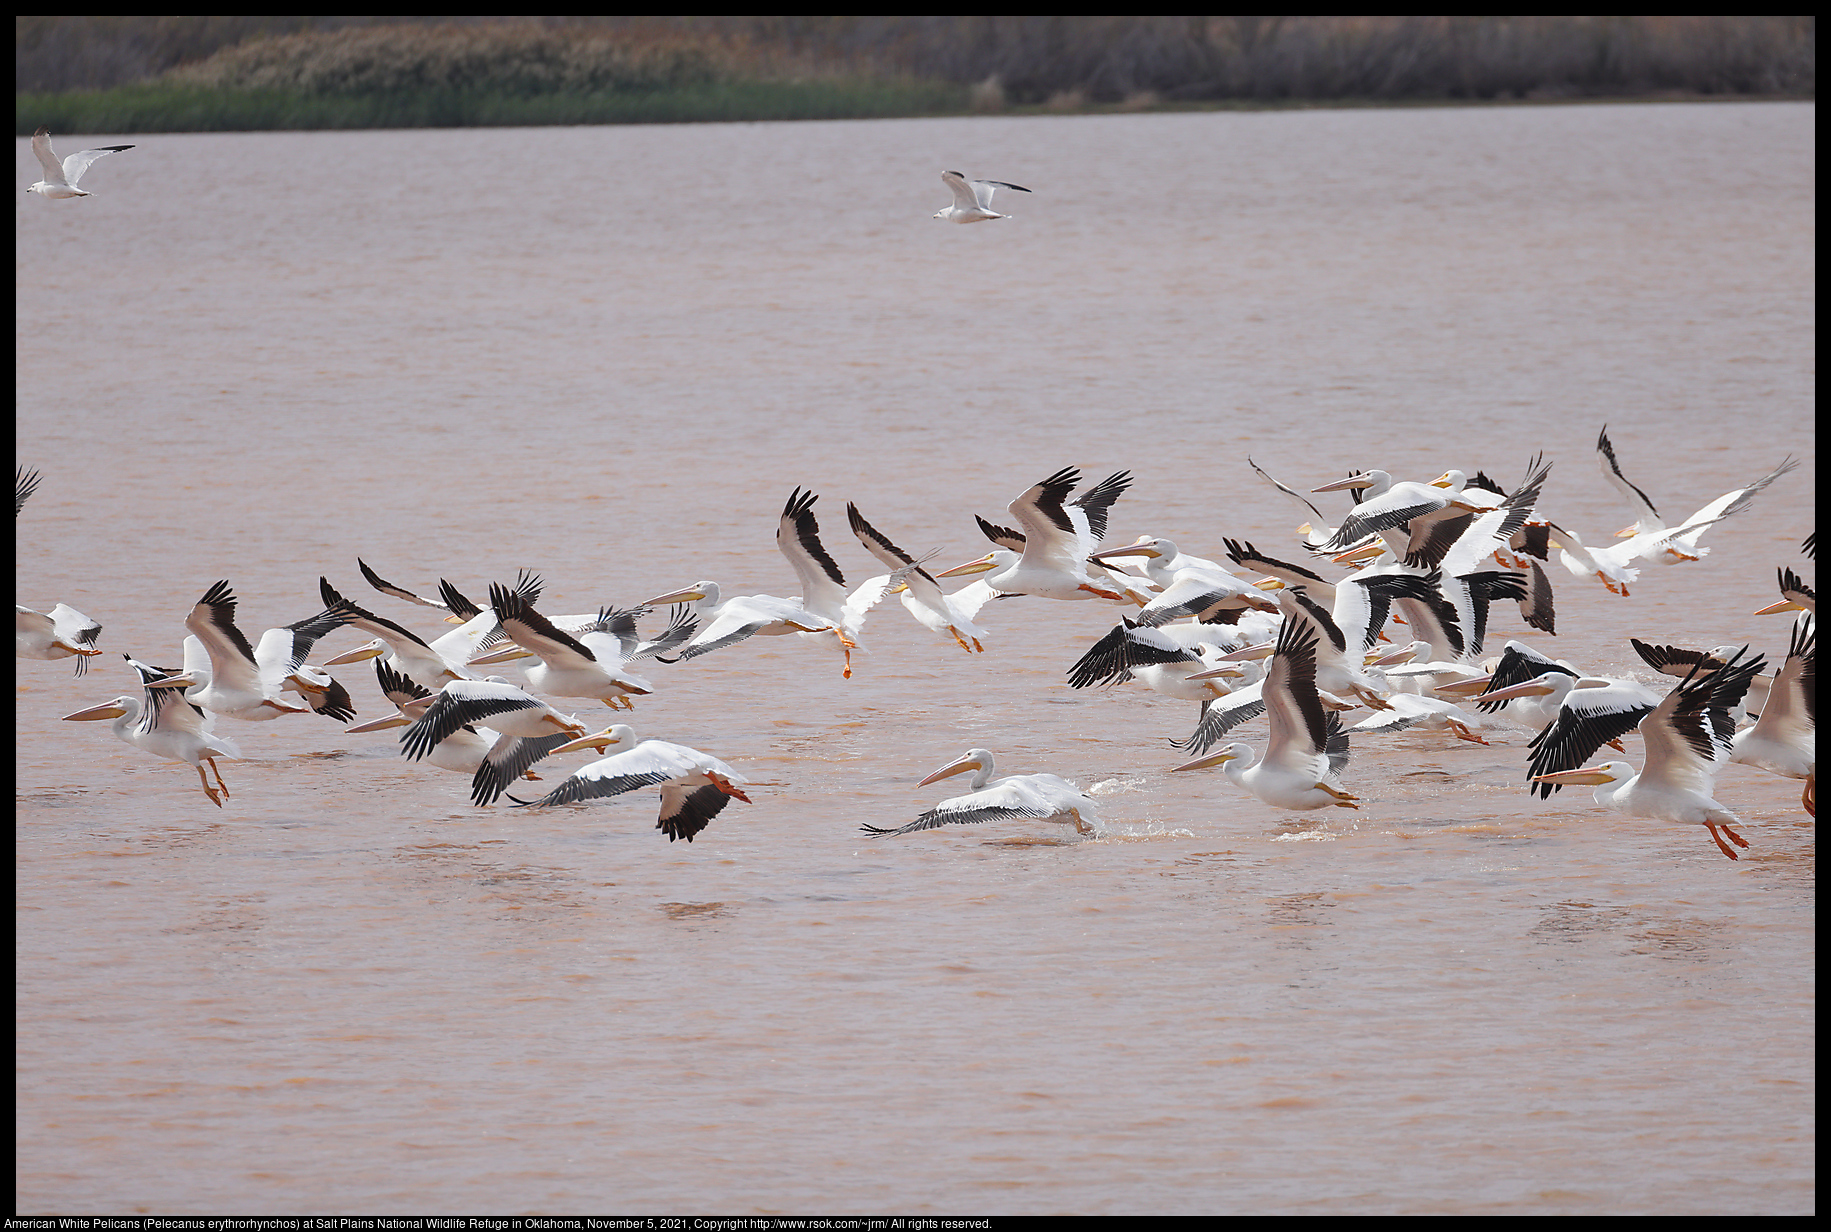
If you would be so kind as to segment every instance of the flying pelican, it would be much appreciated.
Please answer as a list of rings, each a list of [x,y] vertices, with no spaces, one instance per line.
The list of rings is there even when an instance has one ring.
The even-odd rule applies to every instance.
[[[1806,780],[1801,802],[1808,813],[1815,815],[1815,624],[1812,615],[1796,622],[1786,658],[1770,688],[1756,724],[1735,733],[1729,761],[1758,767],[1783,776]]]
[[[151,667],[123,655],[140,676],[146,693],[144,702],[127,694],[64,717],[65,721],[113,720],[112,731],[117,738],[156,756],[187,762],[197,770],[205,795],[219,808],[230,793],[214,760],[217,756],[240,760],[241,753],[234,742],[211,731],[211,717],[181,696],[184,688],[193,683],[189,677],[169,669]],[[204,761],[216,775],[217,787],[213,787],[203,769]]]
[[[1640,545],[1636,539],[1594,548],[1586,546],[1578,535],[1554,523],[1547,523],[1548,530],[1557,534],[1558,539],[1547,539],[1547,546],[1558,550],[1560,563],[1573,575],[1580,578],[1592,577],[1599,581],[1612,593],[1628,598],[1629,585],[1637,581],[1640,571],[1636,564]]]
[[[1329,583],[1311,569],[1272,558],[1258,551],[1252,543],[1226,539],[1230,558],[1237,564],[1266,574],[1286,588],[1301,590],[1325,608],[1350,645],[1369,651],[1379,640],[1393,602],[1402,598],[1430,602],[1435,592],[1430,575],[1404,566],[1386,554],[1383,561],[1337,583]]]
[[[865,617],[895,586],[900,586],[920,567],[911,561],[898,567],[894,574],[873,577],[849,591],[843,573],[820,541],[818,521],[812,509],[819,497],[797,487],[786,502],[777,527],[777,546],[796,573],[802,589],[797,601],[808,611],[831,622],[832,628],[803,636],[826,642],[837,642],[844,655],[844,677],[851,676],[850,653],[857,648]]]
[[[79,676],[86,674],[89,658],[103,653],[94,645],[103,629],[100,624],[68,605],[59,602],[48,615],[16,603],[16,657],[49,660],[74,656],[77,660],[74,675]]]
[[[1634,559],[1642,563],[1667,565],[1698,559],[1710,550],[1697,547],[1697,538],[1711,525],[1746,509],[1757,495],[1778,478],[1797,468],[1799,462],[1789,456],[1773,471],[1742,488],[1726,493],[1691,514],[1676,530],[1668,529],[1648,496],[1622,474],[1605,424],[1597,441],[1598,464],[1605,479],[1625,497],[1638,514],[1636,522],[1618,532],[1616,538],[1629,538],[1635,546]]]
[[[1187,566],[1169,574],[1160,594],[1153,597],[1139,610],[1138,623],[1147,626],[1159,626],[1189,616],[1204,623],[1235,624],[1249,611],[1276,612],[1277,604],[1257,587],[1226,572]],[[1094,553],[1093,558],[1101,558],[1103,553]]]
[[[1552,659],[1524,643],[1509,639],[1492,671],[1484,692],[1475,699],[1479,711],[1490,714],[1506,709],[1508,717],[1541,732],[1556,720],[1558,711],[1571,686],[1585,674],[1569,663]]]
[[[1388,698],[1391,709],[1379,712],[1347,729],[1351,732],[1383,733],[1410,729],[1415,727],[1428,730],[1448,730],[1460,740],[1484,745],[1490,743],[1473,730],[1480,726],[1479,720],[1450,701],[1426,695],[1395,693]]]
[[[1011,217],[994,211],[990,208],[995,189],[1002,188],[1029,193],[1029,189],[1005,182],[984,180],[969,181],[958,171],[943,171],[941,178],[953,193],[954,203],[932,216],[962,224]]]
[[[265,655],[259,654],[234,622],[238,600],[225,579],[214,583],[188,613],[185,624],[196,643],[187,646],[185,670],[200,681],[185,694],[189,701],[214,713],[248,721],[268,721],[287,714],[310,712],[308,708],[285,701],[280,694],[287,689],[325,694],[321,677],[296,673],[289,653],[302,639],[307,651],[317,636],[310,628],[334,629],[352,618],[333,602],[318,616],[264,636]]]
[[[660,787],[661,806],[656,825],[672,841],[682,838],[690,843],[733,799],[751,803],[741,786],[747,781],[724,762],[689,747],[653,739],[639,741],[630,725],[616,724],[597,734],[580,737],[554,750],[557,754],[592,747],[601,753],[610,747],[627,746],[579,769],[545,796],[535,801],[514,801],[523,807],[546,807],[612,797],[651,786]]]
[[[865,519],[853,503],[847,502],[848,522],[856,536],[871,554],[894,571],[906,570],[899,588],[895,590],[907,611],[923,626],[936,633],[951,636],[961,648],[969,653],[983,652],[982,638],[986,632],[972,621],[972,616],[953,603],[941,590],[934,576],[923,568],[920,561],[893,543]]]
[[[1173,768],[1179,772],[1221,765],[1230,781],[1274,807],[1306,811],[1326,807],[1358,808],[1357,798],[1341,790],[1339,774],[1349,758],[1348,739],[1338,715],[1324,710],[1316,687],[1317,649],[1322,633],[1301,620],[1287,618],[1268,672],[1261,686],[1270,729],[1263,758],[1244,743],[1234,742],[1213,753]]]
[[[1071,467],[1059,471],[1025,491],[1007,507],[1020,523],[1024,535],[1021,556],[1012,563],[993,554],[942,572],[938,577],[988,573],[984,580],[991,589],[1005,594],[1027,594],[1066,600],[1101,598],[1122,602],[1126,595],[1096,583],[1087,571],[1086,558],[1104,532],[1106,507],[1067,501],[1069,495],[1080,482],[1080,471]],[[1112,493],[1106,505],[1130,484],[1130,476],[1122,471],[1098,485]]]
[[[700,628],[672,660],[661,656],[662,662],[684,661],[754,636],[774,636],[794,633],[839,632],[835,623],[808,611],[798,602],[769,595],[734,596],[722,600],[718,583],[703,579],[692,586],[644,601],[642,606],[651,607],[668,603],[689,603]]]
[[[1090,552],[1090,559],[1104,562],[1112,559],[1139,558],[1128,563],[1139,570],[1160,589],[1168,589],[1178,572],[1186,570],[1202,570],[1231,578],[1233,572],[1228,566],[1205,558],[1196,557],[1180,550],[1175,542],[1161,537],[1140,536],[1134,543]]]
[[[27,192],[36,193],[51,199],[67,199],[92,195],[77,187],[78,181],[93,162],[108,154],[134,148],[132,144],[88,149],[69,155],[60,163],[54,154],[47,128],[40,126],[32,138],[32,149],[44,170],[45,179],[28,187]]]
[[[74,676],[84,676],[87,671],[89,658],[102,653],[95,645],[103,626],[73,608],[59,602],[48,615],[16,603],[16,657],[50,660],[76,656]],[[42,477],[38,471],[16,466],[16,518],[23,509],[24,504],[40,485]]]
[[[596,698],[612,706],[634,707],[629,697],[653,693],[648,681],[622,670],[626,661],[622,640],[602,631],[583,632],[578,638],[562,631],[517,593],[499,584],[490,585],[490,604],[509,637],[518,645],[538,655],[541,663],[526,670],[529,687],[537,692],[571,698]],[[603,612],[603,629],[626,616],[631,623],[647,608],[629,612]]]
[[[1218,677],[1192,681],[1189,675],[1220,666],[1219,656],[1245,644],[1237,638],[1229,639],[1227,626],[1184,625],[1153,629],[1123,616],[1120,624],[1094,644],[1067,672],[1070,687],[1079,689],[1098,683],[1115,685],[1135,678],[1156,692],[1174,698],[1207,702],[1229,695],[1231,688]]]
[[[1462,496],[1468,480],[1464,472],[1452,469],[1430,483],[1406,482],[1395,483],[1387,472],[1372,469],[1312,490],[1318,493],[1348,488],[1370,490],[1344,520],[1325,547],[1338,551],[1349,549],[1372,534],[1383,535],[1394,555],[1413,567],[1435,567],[1448,543],[1437,532],[1439,522],[1467,517],[1482,511],[1483,507]]]
[[[907,825],[887,829],[866,824],[860,828],[864,833],[877,837],[905,834],[951,824],[968,824],[1021,819],[1039,819],[1073,825],[1080,835],[1099,837],[1105,834],[1097,802],[1069,781],[1052,774],[1013,775],[994,779],[996,764],[991,751],[977,747],[925,777],[917,786],[923,786],[972,770],[971,793],[945,800]]]
[[[1610,761],[1600,766],[1550,771],[1538,770],[1539,757],[1535,754],[1533,780],[1543,793],[1565,785],[1596,785],[1595,802],[1634,815],[1705,826],[1726,858],[1739,859],[1729,843],[1745,848],[1749,845],[1734,829],[1740,819],[1711,796],[1716,773],[1730,756],[1728,707],[1746,690],[1749,679],[1765,664],[1761,657],[1741,662],[1745,648],[1719,670],[1695,670],[1638,722],[1645,742],[1645,758],[1639,774],[1625,761]],[[1579,766],[1599,744],[1592,734],[1578,758]]]
[[[411,631],[348,601],[325,578],[320,577],[320,591],[327,608],[343,605],[353,614],[349,622],[354,627],[375,635],[374,640],[326,661],[326,667],[360,662],[386,655],[391,667],[430,691],[441,689],[447,681],[473,679],[473,675],[464,662],[447,657]]]
[[[500,735],[473,775],[472,802],[481,807],[490,803],[530,767],[565,743],[585,733],[585,725],[503,680],[455,680],[446,685],[423,713],[399,736],[404,755],[419,761],[463,727],[488,725]]]

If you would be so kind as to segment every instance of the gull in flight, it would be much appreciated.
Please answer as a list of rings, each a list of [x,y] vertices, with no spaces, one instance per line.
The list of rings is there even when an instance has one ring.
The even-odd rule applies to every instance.
[[[950,220],[960,224],[1012,217],[992,210],[991,202],[995,189],[1002,188],[1030,193],[1028,188],[1004,182],[984,180],[969,181],[958,171],[944,171],[941,177],[953,193],[954,203],[936,213],[933,217]]]
[[[134,148],[128,145],[87,149],[70,155],[60,163],[53,152],[48,130],[41,126],[33,136],[32,149],[44,169],[45,179],[32,185],[27,191],[55,199],[73,198],[92,195],[77,187],[79,179],[93,162],[108,154]]]

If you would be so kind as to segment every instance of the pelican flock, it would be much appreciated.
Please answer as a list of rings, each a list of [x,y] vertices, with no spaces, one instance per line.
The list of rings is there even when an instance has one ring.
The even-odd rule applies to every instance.
[[[1126,469],[1086,487],[1080,467],[1061,466],[1005,505],[1013,526],[970,515],[992,551],[940,572],[894,542],[848,501],[847,525],[880,572],[854,585],[836,548],[822,540],[814,491],[796,485],[774,516],[774,544],[799,583],[794,597],[730,593],[709,579],[640,602],[551,617],[539,610],[544,580],[524,569],[513,584],[485,580],[432,586],[399,586],[359,559],[358,569],[377,594],[455,628],[434,637],[360,606],[319,577],[320,612],[250,639],[236,624],[239,598],[225,578],[171,622],[185,633],[183,669],[156,669],[129,658],[141,689],[74,712],[71,721],[109,720],[117,737],[149,754],[191,764],[215,807],[231,799],[215,760],[243,754],[210,728],[217,717],[261,723],[315,713],[347,724],[351,736],[395,731],[407,762],[471,776],[470,803],[490,807],[520,779],[559,778],[541,797],[514,803],[543,810],[657,788],[662,832],[692,842],[732,799],[749,803],[755,789],[727,762],[617,723],[595,734],[569,708],[583,700],[618,710],[664,704],[679,664],[719,652],[702,680],[741,681],[751,638],[780,636],[804,672],[839,658],[849,680],[868,613],[893,594],[923,627],[980,660],[1011,618],[1047,631],[1054,601],[1112,605],[1111,631],[1090,646],[1060,648],[1068,688],[1146,689],[1170,706],[1197,703],[1191,734],[1164,733],[1186,758],[1160,774],[1218,767],[1243,793],[1233,806],[1299,812],[1379,809],[1379,793],[1354,788],[1350,739],[1417,740],[1441,749],[1531,739],[1520,764],[1520,809],[1541,807],[1566,785],[1595,785],[1599,803],[1630,814],[1701,825],[1729,858],[1752,845],[1716,782],[1731,764],[1803,781],[1802,807],[1815,808],[1815,596],[1797,561],[1775,562],[1780,599],[1758,611],[1800,613],[1773,674],[1749,647],[1630,642],[1654,678],[1584,669],[1514,635],[1513,599],[1522,635],[1555,636],[1555,611],[1544,569],[1553,554],[1623,596],[1652,564],[1709,565],[1697,535],[1745,509],[1798,465],[1791,458],[1669,528],[1643,490],[1628,480],[1606,428],[1597,444],[1602,476],[1636,513],[1618,547],[1592,548],[1544,515],[1552,465],[1535,456],[1510,494],[1478,469],[1452,467],[1425,483],[1362,467],[1312,490],[1352,492],[1356,503],[1332,529],[1309,499],[1251,466],[1313,514],[1292,549],[1266,551],[1244,535],[1216,536],[1223,553],[1205,558],[1158,534],[1105,546],[1116,503],[1134,484]],[[972,790],[898,824],[863,823],[869,836],[905,835],[963,825],[1057,823],[1082,840],[1122,834],[1098,795],[1052,773],[997,776],[992,751],[978,746],[921,780],[920,786],[970,772]],[[18,606],[18,656],[27,659],[94,658],[101,625],[61,603],[45,614]],[[371,660],[384,717],[352,722],[370,694],[336,679],[333,669]],[[348,629],[370,638],[311,663],[314,650]],[[20,514],[42,477],[21,467],[15,477]],[[545,763],[590,749],[600,756],[584,767],[550,771]],[[513,663],[524,682],[488,674]],[[1625,739],[1645,749],[1635,771]],[[1594,764],[1604,744],[1623,758]],[[963,510],[951,531],[971,533]]]

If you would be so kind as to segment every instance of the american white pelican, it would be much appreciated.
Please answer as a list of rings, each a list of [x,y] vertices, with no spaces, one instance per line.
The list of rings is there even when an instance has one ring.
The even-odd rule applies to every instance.
[[[854,533],[871,554],[894,571],[907,569],[897,593],[904,607],[923,626],[938,634],[950,636],[968,653],[983,652],[982,638],[987,634],[973,622],[972,615],[953,603],[941,590],[934,576],[925,570],[917,559],[893,543],[864,518],[853,503],[847,502],[848,521]]]
[[[1599,547],[1585,545],[1577,534],[1553,523],[1550,528],[1559,538],[1552,545],[1561,548],[1559,561],[1577,577],[1597,577],[1610,591],[1627,597],[1629,585],[1638,579],[1640,565],[1670,565],[1699,559],[1710,551],[1698,545],[1698,539],[1709,527],[1746,509],[1757,495],[1778,478],[1799,466],[1796,460],[1787,458],[1773,471],[1745,487],[1729,492],[1702,507],[1676,528],[1667,528],[1646,496],[1619,474],[1604,428],[1598,450],[1604,475],[1627,495],[1640,514],[1636,523],[1616,536],[1632,536],[1618,543]]]
[[[1508,717],[1536,731],[1542,731],[1555,721],[1560,707],[1571,686],[1584,674],[1570,663],[1552,659],[1524,643],[1508,640],[1484,690],[1476,700],[1479,712],[1490,714],[1504,710]]]
[[[733,799],[752,802],[741,788],[747,781],[724,762],[692,748],[654,739],[638,741],[630,726],[617,723],[597,734],[580,737],[557,749],[556,753],[591,747],[601,752],[614,747],[620,750],[582,767],[540,800],[514,802],[525,807],[546,807],[606,798],[649,787],[660,787],[661,805],[656,825],[671,841],[683,839],[690,843]]]
[[[225,579],[212,585],[186,617],[185,626],[198,643],[187,649],[185,670],[209,677],[191,688],[186,695],[189,701],[211,712],[246,721],[267,721],[289,714],[310,712],[307,707],[294,705],[281,697],[288,678],[281,638],[271,643],[267,664],[263,664],[256,651],[234,621],[238,600]],[[305,688],[320,688],[318,680],[305,680]],[[201,660],[207,654],[207,670]]]
[[[1425,730],[1447,730],[1461,740],[1485,745],[1489,742],[1475,732],[1481,722],[1451,701],[1425,695],[1396,693],[1387,698],[1391,708],[1380,712],[1346,729],[1351,732],[1382,733],[1418,728]]]
[[[1232,577],[1232,571],[1227,565],[1205,558],[1196,557],[1180,550],[1176,542],[1160,537],[1141,536],[1131,544],[1090,552],[1090,559],[1105,562],[1111,560],[1125,560],[1161,589],[1169,587],[1177,573],[1187,570],[1203,570],[1226,577]]]
[[[77,660],[74,675],[79,676],[86,674],[89,658],[102,653],[95,645],[102,630],[100,624],[68,605],[59,602],[48,615],[16,603],[16,657],[49,660],[75,656]]]
[[[971,793],[947,799],[904,826],[891,828],[863,825],[862,832],[877,837],[905,834],[952,824],[979,824],[991,821],[1037,819],[1073,825],[1079,834],[1100,838],[1105,833],[1097,802],[1071,782],[1053,774],[1012,775],[994,779],[997,764],[990,750],[975,748],[921,780],[920,787],[972,770]]]
[[[446,657],[413,632],[394,622],[381,617],[345,599],[324,577],[320,578],[320,591],[327,608],[343,604],[353,613],[350,625],[374,635],[373,641],[325,661],[326,667],[355,663],[386,655],[391,667],[431,691],[439,690],[449,681],[474,678],[465,663]]]
[[[1259,588],[1232,575],[1198,568],[1176,571],[1160,594],[1153,597],[1138,612],[1138,622],[1148,627],[1165,625],[1178,619],[1189,618],[1206,623],[1235,624],[1249,611],[1276,612],[1279,605]]]
[[[769,636],[838,630],[832,621],[807,611],[799,602],[770,595],[733,596],[723,600],[718,583],[703,579],[692,586],[644,601],[645,608],[668,603],[689,603],[700,628],[673,659],[659,656],[664,663],[694,658],[753,636]]]
[[[803,636],[839,646],[844,656],[843,676],[851,676],[850,653],[857,648],[866,616],[892,590],[920,567],[912,561],[897,567],[895,574],[872,577],[854,589],[848,589],[843,573],[820,541],[818,521],[812,509],[819,497],[797,487],[786,503],[778,521],[777,546],[796,573],[801,587],[798,603],[808,611],[831,622],[832,628]]]
[[[76,656],[74,676],[86,675],[89,658],[102,653],[95,645],[103,626],[73,608],[59,602],[48,615],[16,603],[16,657],[50,660]],[[16,518],[43,479],[39,472],[16,466]]]
[[[533,764],[586,731],[575,716],[565,715],[504,680],[454,680],[444,687],[428,708],[399,736],[404,754],[412,760],[422,759],[464,726],[490,726],[500,735],[475,771],[472,786],[472,802],[481,807],[492,802]]]
[[[300,696],[315,712],[340,722],[346,722],[356,714],[350,693],[324,669],[304,662],[319,639],[354,619],[357,610],[344,603],[335,603],[313,617],[265,631],[254,647],[254,658],[261,675],[264,688],[273,693],[292,692]]]
[[[1749,845],[1733,828],[1740,819],[1712,797],[1715,775],[1730,755],[1728,706],[1746,690],[1749,678],[1764,665],[1760,657],[1743,663],[1739,654],[1721,669],[1694,671],[1638,722],[1645,744],[1645,760],[1638,774],[1629,763],[1614,760],[1597,767],[1542,770],[1535,755],[1533,780],[1541,794],[1566,785],[1596,785],[1595,802],[1629,814],[1705,826],[1725,857],[1739,859],[1729,842],[1745,848]],[[1599,741],[1589,744],[1578,764],[1598,747]]]
[[[52,199],[66,199],[92,195],[76,186],[89,166],[98,159],[108,154],[134,148],[132,144],[88,149],[71,154],[60,162],[54,154],[47,128],[40,126],[32,138],[32,149],[44,170],[45,179],[32,185],[27,191]]]
[[[1370,650],[1380,638],[1394,600],[1402,598],[1430,601],[1436,591],[1429,574],[1405,567],[1386,553],[1383,561],[1332,584],[1309,568],[1269,557],[1249,543],[1226,539],[1230,559],[1243,567],[1265,573],[1287,588],[1301,590],[1330,612],[1331,618],[1350,646]]]
[[[621,641],[604,631],[591,631],[576,637],[562,631],[533,608],[521,595],[498,583],[490,586],[490,603],[505,632],[518,645],[538,655],[541,663],[526,670],[529,687],[537,692],[571,698],[595,698],[613,706],[634,707],[629,698],[653,693],[650,682],[623,670],[627,659]],[[628,616],[632,622],[637,613],[604,612],[603,629],[619,617]]]
[[[1499,553],[1509,548],[1513,537],[1526,525],[1553,465],[1534,456],[1522,483],[1490,509],[1476,516],[1440,557],[1440,590],[1456,611],[1463,635],[1465,654],[1473,658],[1483,652],[1490,604],[1504,598],[1520,601],[1523,612],[1536,609],[1526,576],[1499,570]],[[1548,588],[1538,602],[1549,602]]]
[[[1320,631],[1304,621],[1288,618],[1261,689],[1270,728],[1263,757],[1242,742],[1229,743],[1217,752],[1173,768],[1178,772],[1220,765],[1232,782],[1273,807],[1305,811],[1326,807],[1358,808],[1357,798],[1340,789],[1340,773],[1349,758],[1348,739],[1337,714],[1324,710],[1317,690],[1316,675]]]
[[[1326,547],[1338,551],[1349,549],[1374,533],[1383,536],[1396,557],[1415,567],[1435,567],[1454,535],[1437,534],[1440,522],[1469,517],[1484,508],[1462,497],[1468,479],[1463,471],[1453,470],[1428,483],[1410,482],[1395,483],[1387,472],[1372,469],[1312,490],[1318,493],[1350,488],[1369,491],[1343,521]]]
[[[1583,676],[1570,683],[1555,720],[1531,742],[1528,777],[1535,785],[1529,789],[1545,799],[1564,781],[1548,776],[1578,768],[1605,742],[1619,748],[1619,738],[1641,727],[1646,716],[1659,707],[1662,699],[1641,683],[1629,680]],[[1719,761],[1726,759],[1734,724],[1728,712],[1739,704],[1764,660],[1740,661],[1746,646],[1727,660],[1695,665],[1680,684],[1689,689],[1700,681],[1713,682],[1716,693],[1696,704],[1708,707],[1713,718],[1712,737],[1723,748]],[[1530,683],[1487,695],[1491,701],[1531,687]],[[1552,680],[1553,687],[1563,687],[1560,680]]]
[[[1796,622],[1786,658],[1770,688],[1755,725],[1734,733],[1729,761],[1758,767],[1786,777],[1806,780],[1801,802],[1809,813],[1815,815],[1815,622],[1811,615]]]
[[[1548,530],[1559,537],[1547,540],[1547,547],[1559,551],[1559,562],[1573,575],[1580,578],[1596,578],[1612,593],[1628,598],[1630,585],[1637,581],[1640,571],[1636,562],[1640,545],[1635,539],[1592,548],[1584,544],[1578,535],[1554,523],[1547,523]]]
[[[974,222],[1012,217],[990,209],[994,190],[1001,188],[1029,193],[1029,189],[1005,182],[984,180],[968,180],[958,171],[943,171],[941,178],[953,193],[954,202],[938,212],[932,217],[964,224]]]
[[[1157,693],[1174,698],[1207,702],[1227,695],[1232,691],[1225,679],[1214,677],[1191,681],[1189,675],[1218,667],[1220,654],[1239,648],[1244,642],[1227,636],[1231,631],[1224,626],[1185,625],[1160,628],[1145,627],[1125,616],[1120,622],[1067,670],[1069,687],[1079,689],[1095,684],[1115,685],[1135,679]],[[1236,667],[1234,680],[1245,673]]]
[[[1815,613],[1815,590],[1790,568],[1782,567],[1777,570],[1779,591],[1782,599],[1757,610],[1754,614],[1763,615],[1792,611]]]
[[[1598,463],[1604,477],[1625,497],[1636,512],[1636,522],[1617,533],[1617,538],[1630,538],[1634,546],[1633,558],[1639,563],[1668,565],[1700,558],[1710,550],[1697,547],[1697,538],[1711,525],[1746,509],[1760,492],[1799,465],[1796,459],[1786,458],[1774,471],[1742,488],[1730,491],[1695,511],[1675,529],[1668,529],[1651,500],[1622,474],[1605,424],[1597,441]]]
[[[123,655],[139,674],[145,689],[145,701],[126,695],[63,717],[68,721],[111,720],[114,736],[156,756],[187,762],[197,770],[205,795],[219,808],[230,793],[214,760],[218,756],[239,760],[241,753],[233,741],[212,732],[210,716],[181,696],[189,678],[166,669],[154,668]],[[216,775],[217,784],[214,788],[203,770],[204,761]]]
[[[1027,594],[1066,600],[1100,598],[1123,602],[1125,595],[1088,575],[1086,557],[1094,550],[1105,526],[1107,507],[1130,483],[1130,475],[1121,471],[1098,484],[1103,503],[1067,500],[1081,478],[1079,470],[1071,467],[1059,471],[1030,488],[1008,505],[1009,512],[1018,520],[1024,537],[1021,555],[1014,563],[996,553],[940,573],[938,578],[986,572],[985,582],[991,589],[1004,594]]]

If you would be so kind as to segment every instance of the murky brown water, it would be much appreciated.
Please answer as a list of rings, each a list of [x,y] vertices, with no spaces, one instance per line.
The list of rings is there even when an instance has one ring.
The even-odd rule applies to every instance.
[[[1133,690],[1072,692],[1062,673],[1116,618],[1109,606],[1019,600],[989,608],[990,653],[969,658],[885,605],[849,683],[822,650],[774,638],[663,668],[636,725],[729,760],[756,785],[691,846],[661,841],[649,796],[583,811],[472,810],[464,783],[318,718],[227,725],[249,760],[222,764],[234,798],[214,809],[191,774],[59,717],[133,685],[118,652],[173,662],[189,604],[226,576],[253,630],[315,613],[319,574],[392,619],[428,622],[362,585],[355,558],[416,589],[445,575],[473,594],[527,566],[549,579],[544,609],[571,613],[711,578],[738,589],[794,593],[772,535],[790,488],[813,488],[833,555],[859,578],[880,571],[844,530],[846,499],[906,547],[962,561],[984,550],[972,523],[1061,465],[1136,472],[1111,536],[1165,535],[1211,557],[1228,535],[1289,549],[1299,511],[1251,478],[1244,455],[1306,489],[1364,465],[1426,479],[1451,466],[1516,478],[1535,449],[1557,460],[1542,511],[1603,538],[1629,518],[1594,466],[1596,428],[1608,421],[1630,477],[1679,514],[1798,455],[1808,465],[1706,537],[1706,561],[1647,575],[1626,601],[1558,572],[1561,656],[1601,671],[1637,669],[1628,636],[1785,650],[1785,618],[1752,618],[1814,521],[1814,110],[1810,104],[1337,112],[621,128],[149,137],[91,170],[86,201],[19,200],[19,457],[46,477],[19,524],[18,600],[71,603],[107,625],[94,672],[22,659],[18,672],[18,1209],[25,1212],[1806,1212],[1814,1208],[1814,832],[1794,782],[1731,766],[1718,783],[1754,846],[1733,865],[1693,830],[1602,813],[1581,790],[1539,805],[1520,788],[1528,732],[1499,728],[1487,749],[1420,734],[1358,739],[1348,777],[1360,814],[1280,815],[1213,775],[1167,775],[1196,707]],[[913,784],[971,744],[1104,788],[1113,838],[955,829],[871,842],[857,826],[905,821],[949,791]],[[1027,185],[1006,223],[936,223],[945,166]],[[366,719],[382,712],[367,668],[340,669]],[[18,141],[19,187],[39,176]]]

